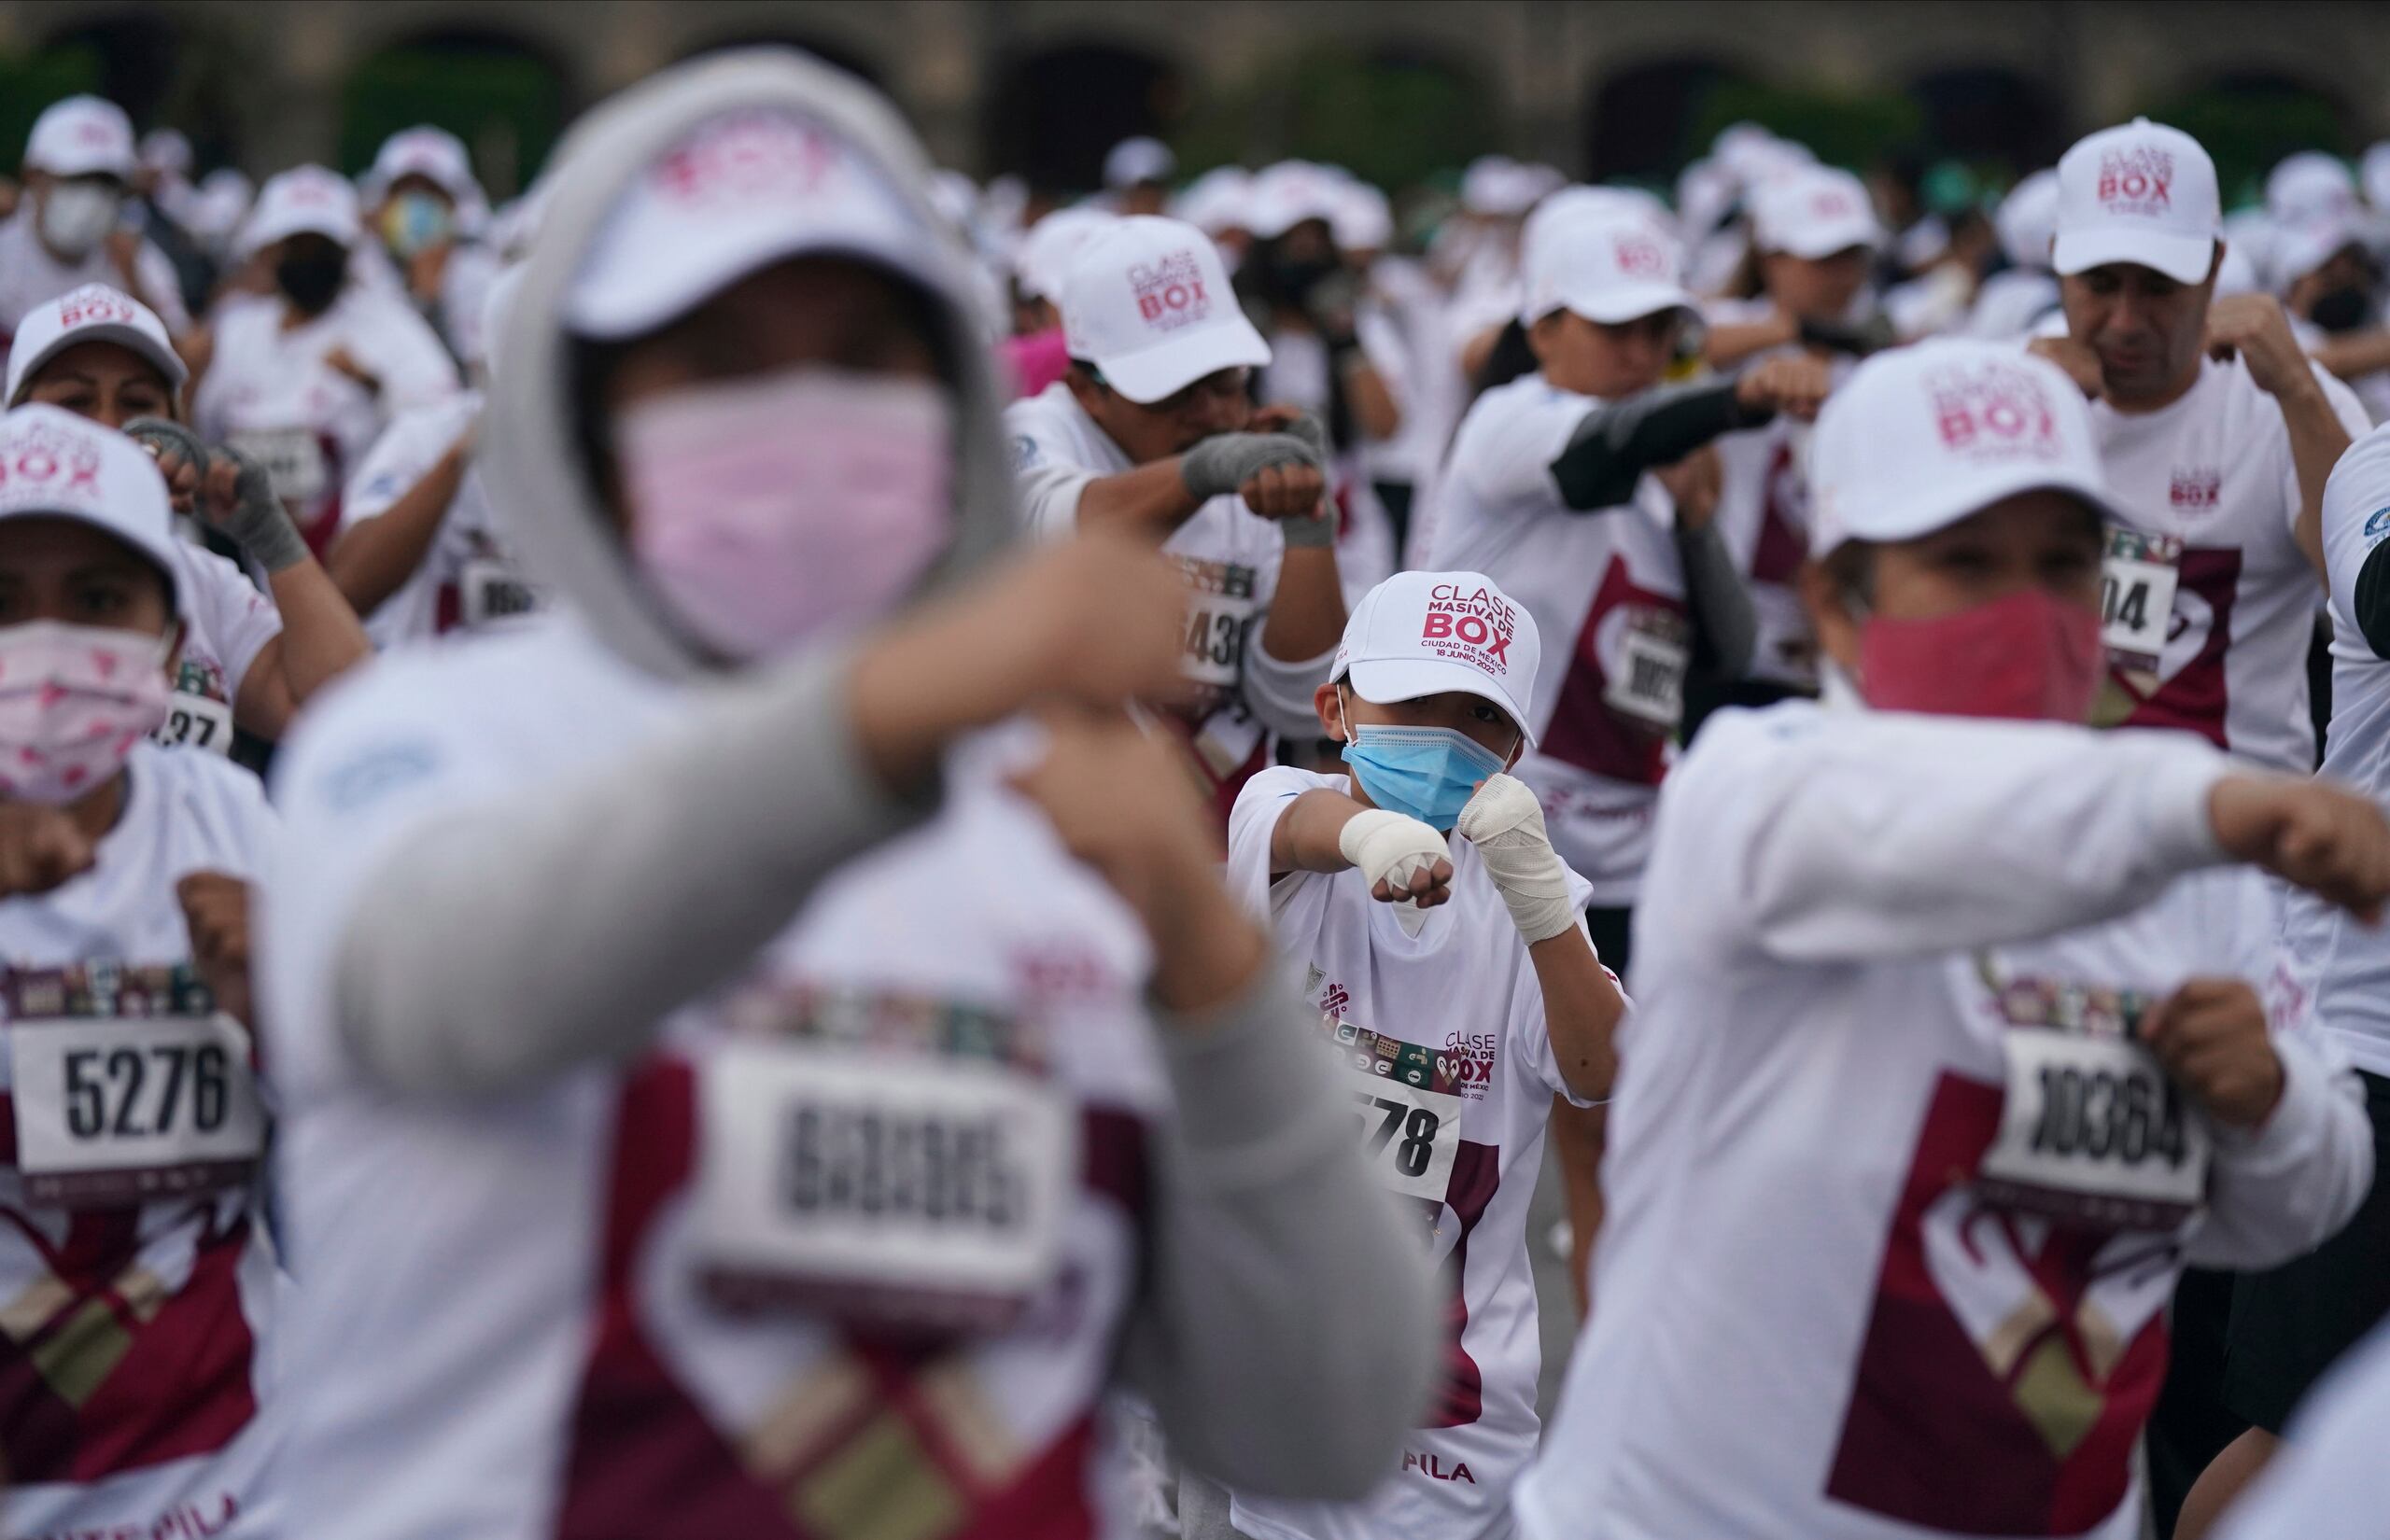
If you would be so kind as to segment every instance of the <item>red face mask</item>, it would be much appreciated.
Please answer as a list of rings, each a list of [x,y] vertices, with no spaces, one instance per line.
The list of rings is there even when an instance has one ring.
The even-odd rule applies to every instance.
[[[1862,627],[1859,690],[1870,705],[1882,709],[1991,719],[2087,722],[2104,671],[2099,613],[2035,587],[1947,616],[1927,620],[1868,619]]]

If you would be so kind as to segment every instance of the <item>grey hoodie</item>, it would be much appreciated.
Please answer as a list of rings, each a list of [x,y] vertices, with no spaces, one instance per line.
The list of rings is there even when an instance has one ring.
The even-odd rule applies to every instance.
[[[1003,546],[1014,525],[990,364],[974,330],[967,271],[926,200],[928,167],[893,111],[864,86],[791,53],[738,54],[671,71],[617,97],[576,127],[560,149],[548,206],[505,327],[482,442],[497,518],[530,574],[563,594],[597,638],[632,665],[705,694],[685,721],[595,773],[456,810],[387,856],[341,934],[334,979],[343,1039],[356,1060],[399,1095],[486,1096],[644,1046],[664,1016],[739,973],[831,871],[927,813],[891,796],[860,765],[842,693],[849,654],[840,647],[730,679],[712,669],[640,588],[598,499],[574,430],[562,302],[579,257],[627,183],[701,119],[745,105],[795,108],[839,132],[920,211],[926,247],[912,267],[931,276],[958,365],[958,537],[926,585],[949,583]],[[1329,1499],[1358,1496],[1382,1475],[1426,1400],[1440,1331],[1431,1273],[1389,1195],[1373,1185],[1300,1004],[1281,980],[1265,978],[1206,1021],[1159,1025],[1178,1114],[1161,1149],[1152,1267],[1124,1338],[1124,1366],[1189,1461],[1249,1491]]]

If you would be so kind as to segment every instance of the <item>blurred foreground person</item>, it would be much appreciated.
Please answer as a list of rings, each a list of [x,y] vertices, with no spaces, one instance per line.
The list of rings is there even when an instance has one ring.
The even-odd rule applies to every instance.
[[[1481,574],[1403,572],[1362,596],[1317,706],[1325,731],[1343,745],[1349,777],[1274,766],[1246,785],[1230,825],[1230,883],[1252,910],[1269,915],[1279,947],[1303,973],[1319,1035],[1339,1048],[1376,1179],[1401,1197],[1449,1276],[1441,1394],[1371,1495],[1359,1504],[1292,1503],[1239,1491],[1230,1510],[1234,1531],[1264,1540],[1371,1540],[1391,1534],[1461,1540],[1511,1533],[1511,1487],[1536,1448],[1539,1337],[1526,1226],[1554,1098],[1590,1107],[1610,1094],[1613,1034],[1626,1003],[1584,931],[1585,884],[1554,853],[1531,791],[1506,772],[1528,745],[1524,725],[1540,655],[1534,619]],[[1188,1540],[1217,1534],[1200,1490],[1181,1491],[1180,1512]]]
[[[2060,371],[1999,344],[1938,341],[1871,360],[1826,406],[1815,443],[1819,561],[1804,581],[1830,671],[1827,700],[1717,716],[1663,790],[1612,1121],[1594,1312],[1520,1507],[1531,1537],[1708,1535],[1817,1540],[1994,1534],[2131,1538],[2144,1522],[2133,1451],[2165,1373],[2168,1298],[2185,1263],[2261,1266],[2312,1248],[2348,1220],[2372,1178],[2372,1147],[2351,1074],[2313,1033],[2274,955],[2271,901],[2256,865],[2374,921],[2390,889],[2390,827],[2371,803],[2324,783],[2245,770],[2191,736],[2084,728],[2099,679],[2102,522],[2110,510],[2088,411]]]
[[[261,875],[277,823],[255,777],[209,754],[166,751],[146,740],[168,717],[181,584],[165,483],[133,440],[49,406],[31,405],[0,415],[0,1016],[6,1019],[8,1129],[0,1178],[0,1297],[9,1301],[0,1364],[0,1442],[8,1534],[259,1537],[279,1534],[266,1486],[281,1278],[264,1220],[265,1115],[253,1076],[246,883]]]
[[[37,308],[25,318],[8,360],[7,403],[47,402],[134,436],[157,457],[179,511],[229,539],[263,574],[264,593],[232,561],[183,538],[171,546],[184,622],[174,707],[161,733],[162,740],[230,754],[236,726],[260,739],[278,740],[301,704],[372,651],[357,616],[299,535],[262,465],[235,449],[204,444],[184,424],[185,370],[155,312],[118,290],[93,284]]]
[[[829,68],[771,51],[684,65],[616,98],[569,136],[500,342],[487,437],[493,501],[532,571],[573,609],[508,636],[387,660],[309,722],[284,762],[292,838],[267,916],[268,979],[289,1088],[283,1186],[306,1293],[289,1351],[292,1533],[329,1537],[1125,1534],[1098,1412],[1117,1380],[1140,1388],[1189,1463],[1260,1491],[1334,1498],[1365,1491],[1426,1397],[1435,1321],[1426,1259],[1370,1171],[1301,1006],[1271,978],[1265,937],[1218,884],[1206,822],[1166,751],[1125,725],[1067,714],[1167,688],[1175,672],[1179,592],[1167,567],[1130,542],[1090,537],[982,575],[1015,519],[963,257],[927,200],[927,164],[882,100]],[[1047,721],[978,734],[1043,701]]]

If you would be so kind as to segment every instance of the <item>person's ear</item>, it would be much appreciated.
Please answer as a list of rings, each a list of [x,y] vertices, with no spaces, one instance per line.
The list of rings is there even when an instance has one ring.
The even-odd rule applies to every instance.
[[[1806,561],[1796,573],[1796,585],[1821,651],[1854,680],[1858,678],[1859,640],[1863,616],[1854,609],[1851,595],[1821,561]]]
[[[1337,684],[1329,683],[1317,687],[1314,693],[1314,709],[1327,735],[1330,740],[1341,743],[1346,741],[1341,693]]]

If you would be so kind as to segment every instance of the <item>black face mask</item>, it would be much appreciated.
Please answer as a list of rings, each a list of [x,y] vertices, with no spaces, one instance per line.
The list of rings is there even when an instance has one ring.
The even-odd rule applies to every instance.
[[[2317,297],[2312,304],[2309,318],[2316,326],[2327,332],[2339,333],[2357,329],[2365,324],[2369,307],[2369,295],[2363,287],[2346,287],[2327,291]]]
[[[1272,284],[1292,304],[1300,307],[1306,304],[1314,289],[1323,281],[1340,270],[1340,263],[1332,258],[1305,259],[1272,259],[1270,270]]]
[[[319,315],[332,304],[344,284],[347,257],[344,251],[335,249],[330,252],[302,252],[286,254],[276,261],[274,272],[277,286],[298,309],[308,315]]]

